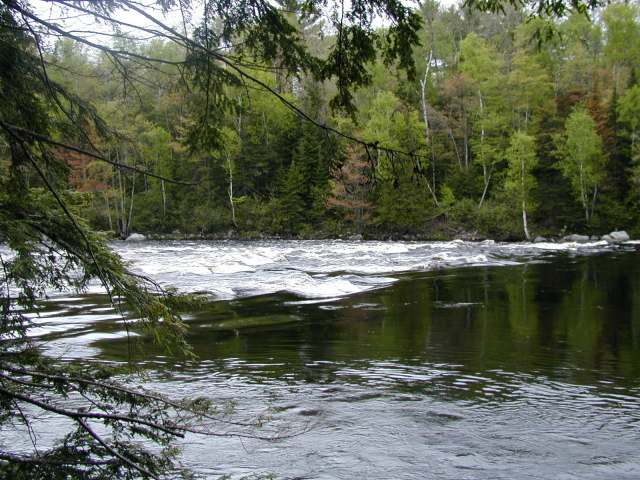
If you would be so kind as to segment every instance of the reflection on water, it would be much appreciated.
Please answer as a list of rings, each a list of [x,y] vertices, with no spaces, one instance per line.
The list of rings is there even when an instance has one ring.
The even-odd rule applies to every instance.
[[[556,256],[541,263],[496,267],[481,267],[395,275],[398,281],[389,286],[340,299],[308,300],[282,293],[217,302],[189,317],[191,342],[200,360],[188,363],[165,357],[148,345],[139,360],[149,369],[152,386],[175,395],[207,395],[221,402],[234,398],[238,416],[247,419],[268,412],[274,424],[309,429],[304,435],[274,443],[250,440],[189,438],[185,443],[185,462],[205,476],[272,472],[281,477],[327,478],[547,478],[640,479],[640,308],[640,260],[637,252],[619,251],[585,256]],[[128,352],[123,324],[100,296],[51,300],[36,321],[36,334],[51,355],[114,361],[125,361]]]

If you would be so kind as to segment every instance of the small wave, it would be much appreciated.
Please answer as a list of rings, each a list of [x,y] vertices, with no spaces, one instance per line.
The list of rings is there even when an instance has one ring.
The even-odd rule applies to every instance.
[[[497,243],[492,241],[472,242],[457,240],[442,242],[328,241],[264,241],[251,243],[230,241],[220,242],[213,241],[191,242],[181,251],[180,242],[127,244],[116,244],[116,249],[139,270],[164,284],[172,285],[185,292],[207,292],[217,298],[226,299],[282,292],[286,292],[309,299],[338,298],[389,285],[397,280],[388,276],[402,272],[427,271],[449,267],[485,265],[513,265],[532,260],[537,256],[556,252],[585,253],[618,248],[605,242],[575,243]]]
[[[404,272],[427,271],[451,267],[484,265],[488,266],[515,265],[525,262],[538,261],[551,254],[562,253],[578,255],[624,248],[636,248],[640,241],[633,241],[615,245],[602,241],[584,243],[564,242],[520,243],[472,242],[460,240],[442,242],[328,241],[268,241],[252,242],[230,241],[213,241],[114,243],[113,247],[138,272],[148,276],[165,286],[172,286],[185,293],[206,293],[218,299],[229,299],[281,292],[288,292],[303,298],[314,299],[342,297],[389,285],[397,280],[388,276]],[[101,292],[101,287],[96,282],[88,288],[91,293]],[[0,246],[3,255],[12,253],[5,247]]]

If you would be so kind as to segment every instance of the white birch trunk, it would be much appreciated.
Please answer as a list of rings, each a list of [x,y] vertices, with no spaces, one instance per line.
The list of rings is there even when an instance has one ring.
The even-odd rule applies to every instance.
[[[484,158],[484,150],[482,162],[483,170],[483,178],[484,184],[483,191],[478,207],[482,207],[484,201],[487,193],[491,177],[491,173],[487,167],[486,158]],[[480,116],[482,120],[484,113],[484,105],[481,90],[478,90],[479,101],[480,111]],[[481,147],[483,146],[485,137],[485,132],[484,123],[482,123],[481,130],[481,134],[480,141]]]
[[[235,213],[235,208],[233,198],[233,170],[230,156],[227,152],[226,154],[229,176],[228,195],[229,199],[232,217],[232,222],[237,229],[237,225]]]
[[[430,143],[430,134],[426,94],[426,90],[432,59],[432,51],[430,51],[424,76],[422,80],[420,80],[421,90],[421,99],[422,109],[425,131],[425,142],[428,146]],[[431,147],[432,159],[432,175],[433,187],[430,183],[428,178],[427,181],[427,186],[436,207],[439,207],[439,203],[435,191],[435,158]]]
[[[102,191],[106,204],[107,214],[109,225],[109,231],[113,231],[112,217],[111,215],[110,208],[110,204],[108,196],[108,194],[106,191]]]
[[[524,200],[523,199],[522,206],[522,212],[523,224],[524,232],[526,240],[530,240],[530,235],[528,229],[527,217],[526,210],[526,204]]]
[[[132,219],[132,214],[134,201],[135,185],[135,173],[134,171],[133,176],[133,177],[131,193],[128,218],[126,229],[128,234],[130,231]]]

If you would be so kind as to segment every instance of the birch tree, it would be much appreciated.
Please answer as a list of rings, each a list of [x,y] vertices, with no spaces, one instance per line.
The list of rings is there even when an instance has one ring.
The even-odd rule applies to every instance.
[[[231,221],[234,226],[237,227],[234,198],[234,173],[236,168],[235,164],[235,160],[240,150],[240,138],[239,133],[240,129],[239,125],[240,121],[238,120],[237,130],[229,128],[224,128],[222,131],[223,136],[222,149],[222,161],[223,167],[227,175],[227,195],[229,202],[229,206],[231,214]]]
[[[640,137],[640,99],[640,85],[635,85],[626,92],[620,99],[618,106],[619,119],[626,127],[627,133],[630,138],[630,155],[631,157],[630,178],[633,189],[636,196],[640,196]]]
[[[527,216],[533,209],[532,192],[535,186],[536,182],[535,178],[532,173],[538,162],[535,149],[535,138],[522,132],[518,131],[511,136],[510,145],[506,152],[505,158],[508,163],[507,177],[505,186],[507,191],[515,197],[522,210],[522,221],[524,234],[526,239],[530,239]]]
[[[495,49],[491,45],[473,32],[461,44],[461,70],[471,82],[476,93],[476,99],[474,113],[474,134],[471,144],[474,155],[474,160],[482,167],[482,194],[479,201],[479,207],[483,206],[493,174],[496,162],[500,160],[500,144],[506,124],[500,108],[501,103],[497,80],[502,64]]]
[[[556,147],[560,160],[558,167],[571,184],[575,197],[580,203],[584,211],[586,223],[589,224],[593,216],[598,194],[598,187],[604,176],[605,158],[602,139],[597,132],[596,123],[584,109],[580,107],[573,111],[566,121],[564,134],[556,138]]]

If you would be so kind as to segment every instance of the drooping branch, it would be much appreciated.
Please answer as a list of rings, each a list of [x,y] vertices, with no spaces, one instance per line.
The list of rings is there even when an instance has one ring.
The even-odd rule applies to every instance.
[[[0,120],[0,126],[21,145],[22,150],[39,176],[55,199],[67,218],[69,219],[73,227],[81,237],[86,245],[88,252],[97,271],[98,276],[103,284],[112,303],[113,301],[109,282],[102,269],[101,265],[98,261],[85,231],[79,225],[76,219],[69,210],[67,206],[33,157],[25,140],[10,128],[8,128],[6,123]]]
[[[83,466],[104,466],[117,464],[117,460],[113,459],[98,460],[94,459],[79,459],[75,458],[66,460],[62,459],[53,458],[43,455],[20,455],[9,452],[8,451],[0,450],[0,460],[4,460],[12,462],[38,465],[66,467]]]
[[[253,75],[225,56],[181,34],[174,29],[143,10],[128,0],[123,0],[123,3],[127,5],[130,9],[138,13],[165,31],[169,33],[171,37],[179,39],[185,47],[201,51],[207,55],[217,60],[235,72],[241,77],[260,87],[276,98],[286,107],[303,120],[312,124],[318,128],[334,134],[351,142],[367,147],[373,147],[379,151],[387,153],[391,155],[402,155],[410,158],[415,157],[428,158],[424,155],[421,155],[412,150],[411,152],[384,146],[377,142],[369,142],[349,134],[316,120],[265,82]]]
[[[135,461],[124,455],[106,442],[101,436],[96,433],[82,417],[77,417],[76,420],[79,425],[106,450],[112,455],[133,469],[153,479],[158,479],[158,476],[154,474]]]
[[[198,182],[187,182],[173,179],[144,170],[119,162],[113,160],[98,153],[91,152],[85,149],[54,140],[46,136],[8,123],[0,119],[0,124],[4,129],[20,136],[21,139],[26,141],[30,138],[34,140],[93,158],[109,164],[121,169],[127,170],[168,182],[174,184],[188,186],[193,186],[198,184]]]
[[[152,401],[164,406],[176,409],[176,411],[189,412],[205,419],[230,425],[241,427],[253,427],[253,424],[230,421],[194,409],[183,403],[179,403],[158,394],[139,389],[134,390],[115,383],[100,381],[90,378],[56,374],[29,369],[12,367],[4,363],[1,368],[16,375],[29,376],[47,381],[53,384],[58,383],[70,384],[71,383],[80,386],[90,386],[115,392],[131,396],[142,401]],[[39,383],[35,385],[43,385]]]
[[[246,80],[260,88],[276,98],[287,108],[304,121],[308,122],[325,131],[331,133],[348,141],[366,147],[372,147],[379,151],[388,154],[390,158],[395,158],[399,155],[405,158],[429,158],[418,152],[421,147],[413,151],[405,151],[383,145],[378,142],[369,142],[328,125],[315,119],[275,89],[248,71],[243,65],[247,65],[228,55],[222,54],[220,49],[214,48],[210,45],[204,45],[179,32],[146,11],[136,3],[128,0],[121,0],[122,4],[151,22],[160,29],[155,29],[122,21],[103,14],[96,10],[90,10],[80,5],[63,0],[50,0],[54,3],[89,14],[93,15],[97,18],[165,38],[188,49],[199,51],[230,69],[241,79]],[[158,63],[176,66],[183,66],[185,62],[178,62],[146,56],[136,52],[109,47],[76,35],[31,13],[17,5],[11,4],[11,8],[49,29],[61,35],[103,52],[114,58],[120,57],[142,61],[149,64]],[[141,172],[148,175],[150,172]]]

